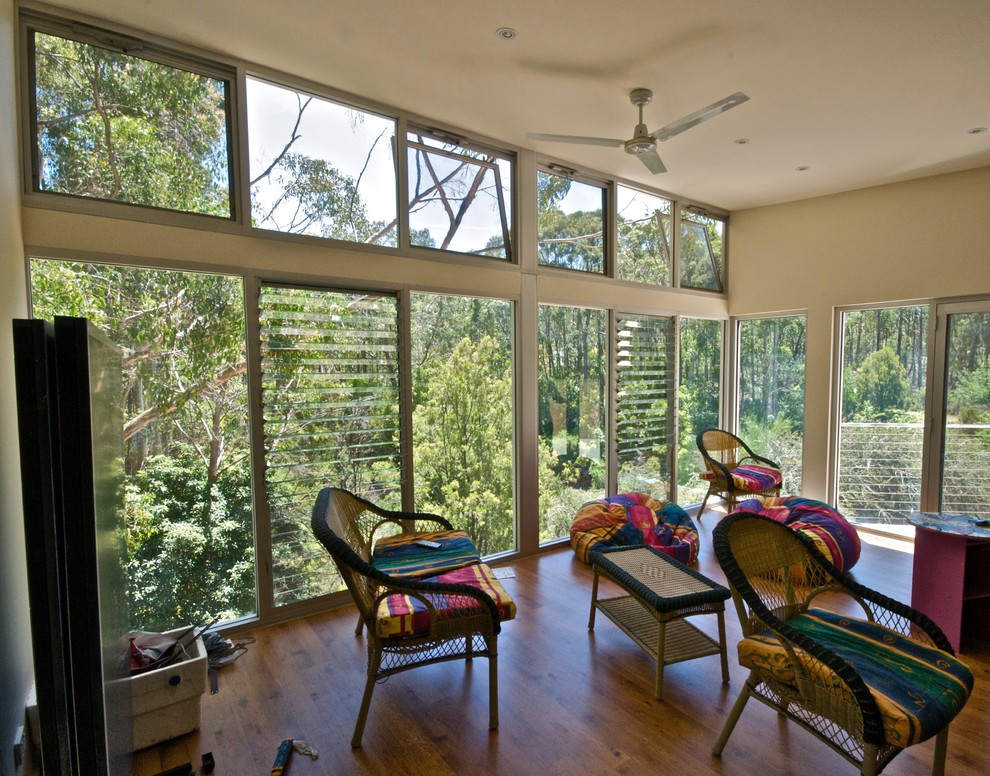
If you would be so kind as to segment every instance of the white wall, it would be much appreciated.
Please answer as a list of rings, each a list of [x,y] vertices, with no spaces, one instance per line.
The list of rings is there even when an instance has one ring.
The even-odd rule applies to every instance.
[[[833,310],[838,306],[990,294],[990,167],[849,192],[843,194],[733,213],[730,221],[729,308],[732,315],[806,309],[808,315],[804,471],[804,493],[809,497],[826,498],[832,352]]]
[[[14,774],[12,744],[16,727],[24,723],[24,701],[33,680],[21,500],[15,396],[14,391],[11,318],[27,316],[23,243],[21,237],[19,161],[14,73],[16,32],[13,0],[0,0],[0,277],[0,384],[0,447],[5,453],[0,459],[0,774]]]

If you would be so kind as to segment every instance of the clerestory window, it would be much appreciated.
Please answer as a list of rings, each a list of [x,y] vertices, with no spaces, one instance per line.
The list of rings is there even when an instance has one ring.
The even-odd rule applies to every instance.
[[[513,258],[510,235],[512,206],[512,163],[509,157],[493,150],[473,145],[435,130],[413,128],[407,134],[407,158],[409,229],[410,245],[509,260]]]
[[[165,64],[143,45],[94,31],[91,40],[82,34],[77,38],[28,28],[32,137],[33,189],[37,191],[222,217],[232,218],[230,127],[230,81],[228,77]],[[130,51],[132,42],[141,56]]]
[[[250,77],[246,80],[248,129],[250,154],[251,225],[274,231],[395,247],[398,243],[396,166],[394,156],[396,121],[358,108]]]

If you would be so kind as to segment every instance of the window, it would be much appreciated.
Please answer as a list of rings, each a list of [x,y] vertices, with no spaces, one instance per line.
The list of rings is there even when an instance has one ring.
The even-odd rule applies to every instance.
[[[550,172],[538,171],[538,252],[540,265],[604,274],[605,270],[604,247],[605,188],[600,185],[588,183]]]
[[[397,298],[386,295],[264,285],[260,293],[265,464],[273,562],[274,605],[285,605],[338,590],[343,586],[330,559],[312,533],[309,520],[315,494],[326,485],[346,488],[386,508],[401,508],[398,335]]]
[[[31,30],[29,36],[32,71],[33,172],[34,190],[223,217],[232,217],[229,139],[229,81],[112,50],[101,45]]]
[[[802,493],[802,469],[805,381],[806,317],[802,315],[738,321],[738,351],[739,367],[738,412],[740,436],[754,451],[780,464],[784,474],[784,493],[795,495]]]
[[[679,323],[680,332],[678,432],[678,476],[677,501],[683,505],[701,502],[707,490],[707,483],[700,480],[698,475],[704,468],[696,440],[697,434],[706,429],[720,427],[721,371],[724,325],[722,321],[681,317]]]
[[[723,292],[723,244],[725,221],[687,209],[681,210],[680,283],[681,287]]]
[[[30,265],[34,317],[49,319],[56,315],[87,316],[124,354],[124,436],[126,457],[123,484],[126,521],[128,615],[133,627],[154,632],[199,622],[228,621],[257,612],[246,371],[244,297],[242,279],[230,276],[34,258]]]
[[[841,314],[842,350],[842,376],[837,475],[837,509],[852,522],[874,524],[904,524],[909,513],[920,509],[927,357],[928,308],[923,306],[891,307],[846,311]]]
[[[540,540],[545,543],[567,536],[578,507],[585,502],[606,495],[606,399],[607,377],[606,312],[597,309],[542,305],[539,309],[538,382]]]
[[[671,491],[672,453],[675,449],[676,405],[674,393],[675,364],[674,349],[674,322],[672,317],[621,315],[616,333],[617,433],[618,492],[646,492],[658,497],[668,497]]]
[[[939,339],[935,375],[944,376],[944,384],[940,386],[942,399],[941,406],[936,408],[935,439],[941,438],[941,444],[935,443],[932,455],[938,463],[937,507],[943,511],[972,515],[990,520],[990,509],[984,484],[985,473],[990,469],[990,305],[985,301],[939,305]]]
[[[508,158],[493,151],[470,147],[459,140],[424,130],[411,130],[407,137],[409,226],[411,245],[505,259],[513,258],[510,237],[512,202],[511,162]]]
[[[513,306],[508,301],[429,294],[412,294],[410,315],[413,373],[413,463],[416,510],[444,515],[456,528],[467,530],[483,557],[516,549],[514,441]]]
[[[671,286],[671,224],[672,202],[661,197],[624,186],[617,185],[617,229],[618,245],[616,275],[618,279],[645,283],[661,286]]]
[[[252,224],[263,229],[381,245],[397,246],[397,187],[394,151],[396,120],[253,78],[247,78],[247,112],[250,143],[250,163]]]

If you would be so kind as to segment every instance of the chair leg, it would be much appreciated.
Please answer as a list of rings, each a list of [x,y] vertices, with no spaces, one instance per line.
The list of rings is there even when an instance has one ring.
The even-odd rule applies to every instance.
[[[932,776],[944,776],[944,768],[947,751],[948,733],[948,726],[937,734],[935,742],[935,748],[932,771]]]
[[[363,696],[354,732],[352,737],[351,744],[351,748],[360,748],[364,729],[370,706],[371,699],[376,682],[376,678],[374,673],[369,671]]]
[[[364,624],[363,618],[359,611],[358,615],[358,619],[355,632],[355,636],[360,636],[362,632]]]
[[[367,719],[371,701],[382,659],[382,650],[376,639],[371,638],[369,642],[368,670],[365,688],[355,728],[351,742],[352,748],[360,748],[364,729]],[[369,628],[369,638],[372,635]]]
[[[722,730],[712,748],[711,752],[713,756],[720,756],[743,710],[751,695],[751,687],[750,683],[752,676],[745,683],[727,718]]]
[[[878,747],[874,744],[864,744],[863,759],[861,766],[861,776],[876,776],[877,772]]]
[[[708,499],[712,493],[712,487],[710,484],[708,491],[707,491],[700,508],[697,514],[699,521],[703,514]]]
[[[499,725],[497,663],[498,660],[496,644],[492,643],[489,649],[489,681],[490,711],[489,730],[497,730]]]

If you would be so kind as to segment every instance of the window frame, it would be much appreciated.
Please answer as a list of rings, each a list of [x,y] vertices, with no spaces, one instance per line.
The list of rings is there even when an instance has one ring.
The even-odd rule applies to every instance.
[[[539,255],[540,236],[537,229],[536,263],[541,271],[562,271],[590,277],[613,277],[615,265],[614,254],[614,237],[615,229],[610,225],[614,222],[615,200],[613,183],[605,179],[597,178],[558,164],[549,162],[539,162],[536,170],[538,190],[538,178],[540,174],[552,175],[588,186],[601,189],[602,197],[601,217],[602,245],[601,269],[597,271],[544,263]],[[537,201],[536,220],[538,225],[540,216],[539,204]]]
[[[213,224],[237,224],[243,211],[241,199],[238,108],[240,90],[236,67],[152,41],[148,36],[120,33],[88,23],[78,23],[37,11],[21,9],[19,24],[21,83],[20,89],[22,146],[23,192],[27,200],[36,199],[54,208],[125,217],[139,220],[206,219]],[[229,215],[223,216],[138,203],[112,200],[41,189],[39,184],[41,163],[38,145],[35,34],[42,34],[112,51],[219,81],[224,84],[225,128],[226,133]]]

